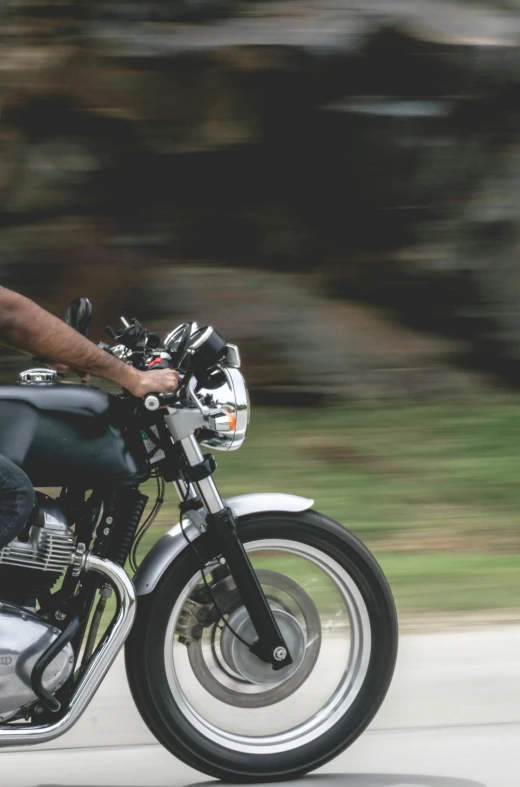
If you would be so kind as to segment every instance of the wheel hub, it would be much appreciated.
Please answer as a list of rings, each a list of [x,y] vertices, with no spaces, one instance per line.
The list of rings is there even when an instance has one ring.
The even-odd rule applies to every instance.
[[[217,619],[203,630],[203,635],[194,639],[188,648],[188,656],[194,676],[209,694],[228,705],[240,708],[258,708],[270,706],[291,696],[307,679],[314,669],[320,651],[321,641],[321,625],[318,611],[311,598],[300,585],[287,576],[270,570],[260,569],[256,572],[291,654],[293,663],[277,671],[273,670],[271,665],[262,662],[250,652],[248,647],[236,639],[228,628],[220,625]],[[252,643],[257,637],[231,577],[218,581],[213,590],[220,609],[232,627],[248,643]]]
[[[221,639],[221,650],[227,666],[248,682],[262,686],[271,686],[279,684],[292,676],[300,667],[304,659],[306,647],[306,636],[300,623],[289,613],[283,610],[277,609],[271,610],[292,657],[292,663],[279,670],[274,670],[271,664],[263,661],[253,654],[243,641],[251,644],[256,638],[256,633],[245,607],[240,607],[229,618],[228,622],[229,626],[224,629]],[[231,628],[241,639],[234,635]]]

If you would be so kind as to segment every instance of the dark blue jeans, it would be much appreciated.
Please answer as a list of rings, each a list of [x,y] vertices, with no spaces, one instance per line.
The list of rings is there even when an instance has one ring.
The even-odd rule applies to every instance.
[[[35,503],[35,494],[34,489],[26,474],[10,460],[0,454],[0,549],[13,540],[23,529],[29,518]]]

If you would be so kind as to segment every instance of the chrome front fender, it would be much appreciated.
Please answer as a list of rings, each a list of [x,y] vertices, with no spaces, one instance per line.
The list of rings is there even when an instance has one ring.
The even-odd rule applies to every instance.
[[[187,545],[185,536],[191,541],[195,541],[201,534],[198,528],[190,521],[186,521],[184,527],[184,535],[179,522],[159,540],[145,557],[134,577],[134,583],[137,596],[142,596],[152,592],[168,567]],[[314,501],[303,497],[278,493],[253,493],[230,498],[224,502],[232,509],[237,518],[256,513],[271,512],[301,512],[311,508]]]

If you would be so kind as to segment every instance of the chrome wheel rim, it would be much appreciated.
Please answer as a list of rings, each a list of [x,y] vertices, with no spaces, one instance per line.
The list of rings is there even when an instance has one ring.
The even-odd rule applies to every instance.
[[[248,716],[240,716],[240,709],[230,707],[204,693],[200,697],[196,689],[203,691],[193,675],[186,647],[175,640],[175,626],[187,598],[200,580],[200,574],[195,574],[174,605],[167,627],[164,648],[164,665],[171,695],[188,723],[207,739],[228,750],[257,755],[279,753],[307,744],[326,733],[344,716],[360,693],[368,670],[372,645],[370,621],[366,605],[356,584],[345,568],[330,556],[304,543],[282,539],[264,539],[245,544],[255,569],[261,560],[285,562],[288,572],[298,565],[295,561],[303,561],[305,581],[316,584],[317,576],[320,593],[325,586],[320,577],[326,578],[328,600],[320,608],[328,610],[321,621],[326,637],[322,644],[313,685],[310,676],[291,697],[269,708],[241,711]],[[298,720],[302,707],[308,715],[302,720]],[[331,604],[329,588],[333,588],[335,601]]]

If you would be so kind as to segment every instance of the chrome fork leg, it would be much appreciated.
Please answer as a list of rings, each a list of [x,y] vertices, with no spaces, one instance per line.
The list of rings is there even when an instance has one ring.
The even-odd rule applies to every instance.
[[[207,511],[211,514],[216,514],[224,509],[224,503],[211,476],[195,483],[198,490],[200,497]],[[190,466],[194,466],[199,465],[203,460],[203,456],[196,440],[192,435],[179,441],[183,449],[186,460]]]
[[[274,670],[279,670],[292,663],[292,657],[252,566],[246,551],[237,534],[234,514],[225,505],[211,476],[195,482],[201,499],[208,513],[206,520],[209,531],[217,535],[222,548],[222,552],[258,637],[249,649],[261,660],[271,664]],[[195,467],[203,462],[203,457],[195,437],[192,435],[180,440],[186,460],[190,466]]]
[[[35,726],[26,724],[9,726],[5,725],[0,726],[0,747],[43,743],[55,739],[69,730],[80,717],[88,705],[125,642],[129,634],[135,619],[136,609],[135,605],[136,599],[134,585],[123,569],[111,561],[89,554],[84,561],[84,572],[93,571],[102,575],[115,588],[118,604],[118,612],[112,625],[101,641],[76,686],[65,714],[56,722],[45,725]]]

